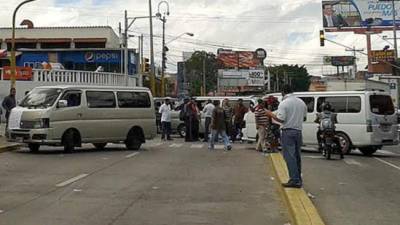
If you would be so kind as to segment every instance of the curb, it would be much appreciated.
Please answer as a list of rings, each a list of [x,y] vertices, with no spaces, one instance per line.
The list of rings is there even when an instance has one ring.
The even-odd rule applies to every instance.
[[[281,183],[287,182],[288,178],[288,174],[286,164],[281,154],[279,153],[271,153],[269,158],[271,162],[273,170],[279,184],[280,191],[283,196],[288,207],[292,222],[296,225],[325,225],[316,208],[311,201],[303,188],[298,189],[290,188],[285,188],[281,186]]]
[[[0,145],[0,153],[2,153],[15,150],[22,146],[21,144],[15,143],[10,143],[6,144]]]

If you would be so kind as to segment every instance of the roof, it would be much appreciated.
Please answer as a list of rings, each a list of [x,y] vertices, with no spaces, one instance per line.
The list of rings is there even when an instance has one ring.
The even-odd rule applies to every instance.
[[[102,29],[106,28],[108,29],[112,29],[112,27],[110,26],[67,26],[61,27],[63,26],[59,26],[57,27],[35,27],[31,28],[21,27],[16,27],[17,30],[24,30],[41,29]],[[0,27],[0,29],[6,30],[10,29],[9,30],[13,29],[10,27]]]
[[[117,86],[105,86],[87,85],[55,85],[51,86],[40,86],[35,88],[50,88],[69,89],[75,88],[86,89],[94,89],[117,90],[138,90],[149,91],[149,89],[145,87],[135,87]]]
[[[375,93],[385,93],[387,92],[376,90],[366,90],[364,91],[332,91],[314,92],[294,92],[294,94],[299,95],[336,95],[343,95],[356,94]],[[275,96],[280,96],[283,94],[279,93],[271,93],[266,95],[263,97],[272,95]]]

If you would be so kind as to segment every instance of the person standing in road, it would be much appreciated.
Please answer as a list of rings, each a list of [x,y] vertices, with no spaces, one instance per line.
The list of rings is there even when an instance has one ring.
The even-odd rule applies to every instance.
[[[216,100],[213,103],[215,107],[213,111],[212,116],[211,129],[212,129],[211,133],[211,137],[209,140],[209,150],[214,150],[214,146],[215,140],[220,135],[221,135],[224,143],[224,150],[229,152],[232,148],[229,141],[229,138],[226,133],[226,125],[225,121],[226,117],[224,110],[220,107],[220,101]]]
[[[256,146],[256,150],[260,152],[266,151],[266,129],[269,121],[269,117],[267,115],[267,110],[266,110],[264,101],[262,99],[258,99],[258,104],[254,109],[256,126],[258,137],[257,145]]]
[[[223,101],[222,107],[225,113],[225,120],[226,128],[226,132],[229,138],[232,134],[232,122],[233,110],[231,106],[230,107],[229,99],[225,98]]]
[[[16,107],[16,90],[15,88],[11,88],[10,90],[10,94],[6,97],[4,99],[2,103],[2,107],[5,109],[6,113],[5,112],[6,124],[6,133],[7,135],[8,123],[9,117],[12,109]]]
[[[233,142],[235,141],[238,136],[240,140],[242,136],[242,132],[241,132],[243,125],[244,119],[244,115],[248,112],[248,108],[243,104],[243,99],[238,99],[238,102],[235,107],[233,111],[234,117],[233,122],[234,120],[233,130],[231,138]]]
[[[209,99],[203,110],[203,111],[205,118],[205,126],[204,142],[208,142],[208,140],[210,132],[210,128],[212,117],[213,111],[215,107],[211,99]]]
[[[169,98],[165,99],[165,100],[164,104],[162,104],[159,110],[159,112],[161,115],[161,119],[162,135],[161,139],[165,141],[165,137],[168,140],[172,140],[170,136],[171,134],[171,109],[170,100]]]
[[[288,85],[284,85],[282,93],[283,99],[278,108],[276,116],[268,110],[268,115],[282,124],[281,131],[282,135],[281,138],[281,142],[283,150],[283,154],[288,168],[289,176],[289,182],[281,184],[285,187],[292,188],[302,188],[302,180],[301,173],[302,169],[301,160],[302,134],[303,123],[306,119],[307,111],[307,107],[305,103],[300,99],[296,97],[292,94],[292,88]]]
[[[184,108],[185,118],[186,134],[185,142],[191,142],[196,141],[198,140],[198,136],[196,134],[196,129],[198,130],[198,110],[196,104],[195,99],[192,98],[192,99],[188,101]],[[198,131],[197,132],[198,135]]]

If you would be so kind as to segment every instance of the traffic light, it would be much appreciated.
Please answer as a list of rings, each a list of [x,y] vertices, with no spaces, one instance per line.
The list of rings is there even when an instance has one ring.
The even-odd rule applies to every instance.
[[[325,46],[325,38],[324,31],[322,30],[320,30],[320,45],[321,47]]]
[[[164,65],[162,65],[165,70],[167,68],[166,65],[167,60],[166,53],[165,51],[163,54],[162,52],[162,58],[163,56],[162,64]]]
[[[148,73],[150,72],[150,68],[149,59],[148,58],[144,58],[143,61],[144,62],[143,67],[143,72]]]

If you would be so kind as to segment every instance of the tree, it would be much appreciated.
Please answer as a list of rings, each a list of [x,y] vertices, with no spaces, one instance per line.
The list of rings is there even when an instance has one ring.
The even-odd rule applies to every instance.
[[[280,92],[284,84],[291,84],[294,91],[298,92],[305,91],[309,91],[310,80],[310,76],[307,70],[304,65],[301,66],[297,65],[289,65],[285,64],[283,65],[275,66],[267,68],[271,74],[271,88],[273,92]]]
[[[217,82],[218,64],[216,56],[212,53],[208,53],[204,51],[196,51],[186,63],[185,65],[187,81],[189,82],[190,86],[190,95],[195,96],[201,95],[201,90],[203,83],[203,69],[204,71],[203,64],[205,59],[206,83],[206,93],[217,90]]]

